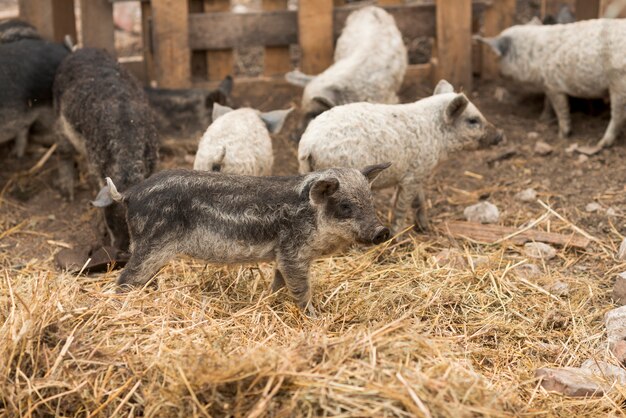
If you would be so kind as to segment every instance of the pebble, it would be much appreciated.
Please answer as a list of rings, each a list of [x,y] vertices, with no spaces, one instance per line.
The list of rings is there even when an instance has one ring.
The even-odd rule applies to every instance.
[[[467,267],[467,262],[465,258],[462,253],[455,249],[443,249],[438,253],[431,258],[432,261],[439,266],[448,266],[452,268],[458,269],[462,269]]]
[[[616,358],[622,365],[626,365],[626,341],[622,340],[615,343],[611,350],[613,354]]]
[[[607,216],[617,216],[618,212],[617,212],[616,208],[613,207],[609,207],[606,212]]]
[[[602,208],[601,205],[596,202],[590,202],[592,203],[588,203],[585,207],[585,210],[590,213],[599,211]]]
[[[611,349],[618,342],[626,339],[626,305],[621,307],[617,308],[610,311],[605,314],[605,324],[609,346]]]
[[[520,277],[526,279],[535,279],[541,277],[543,274],[541,269],[537,265],[529,263],[525,263],[517,266],[513,269],[516,274]]]
[[[497,87],[495,90],[494,94],[494,98],[499,102],[507,102],[511,101],[511,94],[505,88],[501,87]]]
[[[558,280],[548,287],[548,291],[556,296],[565,296],[569,294],[570,290],[569,285],[562,281]]]
[[[560,393],[569,396],[575,397],[598,396],[603,396],[605,388],[595,381],[593,373],[589,370],[571,367],[564,367],[562,368],[540,368],[535,373],[535,377],[541,378],[541,386],[546,390]]]
[[[626,238],[624,238],[621,243],[618,251],[617,258],[622,261],[626,261]]]
[[[626,305],[626,272],[622,272],[617,275],[613,288],[612,295],[613,299],[620,305]]]
[[[578,165],[586,163],[589,159],[588,155],[580,154],[577,159],[576,162]]]
[[[495,205],[487,201],[483,201],[473,205],[465,208],[463,213],[466,219],[471,222],[475,222],[487,224],[496,223],[498,222],[500,214],[498,209]]]
[[[557,253],[556,249],[549,245],[541,242],[529,242],[524,245],[524,254],[529,258],[549,260],[555,257]]]
[[[534,141],[539,139],[539,133],[532,131],[527,134],[527,138]]]
[[[524,202],[531,202],[536,200],[537,196],[537,192],[532,188],[528,188],[524,190],[517,193],[514,197],[518,200]]]
[[[573,143],[565,149],[565,151],[567,154],[571,154],[578,149],[578,144],[577,143]]]
[[[534,152],[537,154],[543,156],[550,154],[553,151],[553,147],[547,143],[543,141],[538,141],[535,143]]]

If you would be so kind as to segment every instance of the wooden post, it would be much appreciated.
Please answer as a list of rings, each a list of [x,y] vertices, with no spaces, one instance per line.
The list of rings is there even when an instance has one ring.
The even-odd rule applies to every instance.
[[[152,42],[152,17],[151,4],[147,2],[141,2],[141,20],[143,51],[143,60],[144,70],[146,77],[147,84],[149,84],[155,79],[154,66],[154,57],[153,59],[154,48]]]
[[[234,64],[234,57],[232,49],[223,49],[225,50],[207,51],[207,57],[208,77],[209,81],[220,80],[233,72]],[[204,12],[206,13],[228,11],[230,10],[230,0],[204,0]]]
[[[498,35],[501,31],[513,25],[516,8],[516,0],[500,0],[492,3],[491,7],[487,8],[484,15],[483,34],[486,38]],[[498,59],[488,45],[482,45],[482,77],[485,79],[493,79],[497,77],[499,73],[499,68]]]
[[[80,8],[81,12],[80,16],[82,36],[82,44],[87,47],[93,47],[106,49],[112,55],[116,57],[114,37],[113,8],[112,3],[107,0],[80,0]]]
[[[274,46],[270,47],[265,47],[264,54],[264,75],[269,76],[284,74],[291,69],[289,46]],[[287,0],[263,0],[263,9],[268,11],[275,10],[287,9]]]
[[[18,6],[20,18],[28,22],[37,28],[38,32],[46,39],[58,42],[62,42],[66,34],[70,35],[75,43],[76,41],[76,32],[74,8],[73,0],[19,0]]]
[[[438,63],[437,70],[439,78],[443,78],[452,83],[456,90],[461,89],[468,92],[472,90],[472,50],[471,46],[472,42],[471,26],[472,22],[472,7],[471,0],[437,0],[436,5],[437,40]]]
[[[300,66],[301,70],[305,73],[312,74],[317,74],[321,72],[331,65],[333,60],[333,0],[300,0],[298,10],[298,30],[299,42],[302,54]]]
[[[575,5],[576,9],[576,21],[594,19],[598,18],[600,11],[600,0],[577,0]]]
[[[173,0],[151,0],[152,11],[155,75],[159,87],[168,88],[185,88],[191,85],[190,53],[188,39],[188,6],[187,1]]]

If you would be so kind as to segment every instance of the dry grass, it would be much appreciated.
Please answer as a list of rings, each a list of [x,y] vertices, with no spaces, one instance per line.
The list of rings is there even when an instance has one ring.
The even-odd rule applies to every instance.
[[[512,267],[524,261],[517,246],[476,246],[433,236],[427,238],[411,237],[399,245],[379,247],[319,261],[312,271],[319,320],[303,317],[285,292],[270,296],[271,266],[224,268],[203,265],[192,260],[176,260],[159,274],[160,289],[119,295],[109,293],[117,271],[93,279],[55,272],[51,260],[18,266],[4,253],[0,281],[0,410],[3,416],[370,416],[588,416],[621,415],[626,390],[618,387],[607,396],[588,400],[570,399],[544,392],[533,377],[536,368],[546,366],[578,366],[586,358],[611,359],[603,338],[603,314],[613,306],[609,297],[611,270],[616,268],[609,243],[595,243],[588,252],[561,251],[558,259],[542,266],[546,274],[537,280],[519,278]],[[456,244],[468,260],[475,255],[488,255],[489,262],[473,267],[436,266],[431,255]],[[569,295],[557,297],[546,290],[558,279],[570,285]],[[551,228],[564,226],[553,218]]]

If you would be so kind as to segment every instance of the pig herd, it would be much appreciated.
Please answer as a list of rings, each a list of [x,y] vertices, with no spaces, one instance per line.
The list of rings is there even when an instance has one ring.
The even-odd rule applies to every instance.
[[[118,250],[130,252],[130,258],[118,280],[118,289],[148,285],[160,268],[179,253],[215,263],[233,264],[275,261],[273,291],[286,287],[306,314],[314,315],[308,275],[312,261],[356,243],[380,244],[413,225],[420,230],[428,230],[424,186],[434,167],[452,151],[496,144],[504,138],[471,101],[442,79],[431,96],[413,103],[398,104],[397,92],[407,69],[407,51],[393,18],[381,8],[367,6],[351,13],[337,42],[333,65],[315,77],[296,71],[286,74],[287,81],[303,87],[298,158],[300,176],[272,177],[273,155],[271,135],[279,132],[293,108],[263,112],[248,108],[232,109],[228,103],[234,80],[228,76],[214,92],[197,91],[182,98],[176,91],[144,88],[105,51],[44,41],[32,26],[16,20],[0,23],[0,142],[14,141],[14,155],[23,156],[28,140],[57,143],[58,187],[65,198],[73,200],[77,164],[96,197],[92,203],[102,208],[107,237]],[[491,47],[500,60],[502,74],[530,90],[545,93],[550,107],[556,112],[561,137],[572,132],[567,97],[610,97],[612,118],[599,146],[611,146],[618,136],[626,111],[626,56],[623,52],[626,26],[621,20],[598,19],[584,22],[549,25],[534,22],[509,28],[495,38],[477,38]],[[198,143],[193,170],[157,170],[160,133],[185,131],[194,122],[206,130]],[[371,189],[397,188],[392,228],[385,227],[376,216]],[[194,121],[177,119],[175,108],[193,109]]]

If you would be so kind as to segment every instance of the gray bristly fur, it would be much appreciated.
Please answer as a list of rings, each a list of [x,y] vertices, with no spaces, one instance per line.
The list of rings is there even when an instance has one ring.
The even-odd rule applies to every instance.
[[[13,20],[0,23],[0,144],[16,139],[12,154],[22,157],[27,145],[30,127],[36,122],[45,130],[52,132],[55,118],[42,117],[52,113],[52,86],[56,70],[62,60],[69,52],[66,48],[59,44],[48,42],[40,39],[34,27],[24,22]],[[52,125],[46,124],[52,121]]]
[[[626,56],[623,51],[626,44],[626,22],[622,19],[596,19],[560,25],[519,25],[508,28],[495,38],[481,39],[490,46],[500,58],[500,70],[503,75],[537,90],[545,92],[557,115],[559,126],[559,135],[566,138],[571,132],[571,119],[567,95],[582,98],[602,98],[609,94],[611,102],[611,121],[598,145],[604,147],[612,145],[621,130],[626,112]]]
[[[63,135],[61,149],[73,148],[85,157],[95,191],[102,187],[102,179],[108,175],[120,188],[126,189],[152,174],[158,159],[158,138],[153,116],[143,89],[130,73],[122,67],[104,50],[83,48],[69,55],[59,67],[54,84],[54,104],[59,117],[59,130]],[[123,208],[118,205],[104,208],[105,221],[111,237],[112,245],[123,250],[128,249],[129,237]],[[65,155],[60,162],[60,182],[64,192],[71,199],[73,195],[74,165],[72,155]]]
[[[337,41],[334,57],[334,63],[322,73],[314,77],[307,77],[298,72],[287,74],[287,80],[300,85],[306,84],[302,99],[302,109],[305,115],[302,130],[315,117],[333,106],[356,102],[387,103],[398,103],[397,93],[404,78],[408,62],[407,51],[393,17],[381,8],[373,6],[367,6],[350,13],[341,35]]]
[[[297,301],[299,307],[312,310],[308,273],[311,262],[318,257],[335,252],[354,242],[369,243],[380,243],[388,237],[388,230],[381,225],[375,214],[369,182],[389,164],[366,168],[362,171],[351,169],[332,169],[303,176],[279,177],[242,176],[202,171],[182,170],[163,171],[119,194],[111,182],[105,189],[126,208],[131,240],[131,258],[117,281],[120,288],[145,285],[159,269],[176,255],[183,254],[214,263],[235,264],[266,261],[277,261],[273,288],[275,292],[286,285]]]
[[[308,127],[301,139],[298,150],[299,168],[301,173],[337,166],[356,167],[393,160],[393,166],[384,172],[374,184],[375,189],[397,186],[399,190],[394,216],[393,231],[399,232],[409,225],[405,218],[409,209],[413,209],[417,227],[427,229],[427,223],[423,185],[435,166],[446,157],[449,152],[481,144],[486,145],[497,143],[502,139],[502,135],[463,94],[454,93],[451,84],[442,79],[435,90],[435,95],[410,104],[389,105],[381,104],[357,103],[335,107],[314,120]]]
[[[233,77],[227,76],[220,84],[217,89],[211,91],[203,89],[179,89],[145,88],[150,105],[155,113],[157,128],[161,135],[180,137],[186,137],[204,131],[212,121],[211,117],[214,103],[228,106],[233,86]]]

